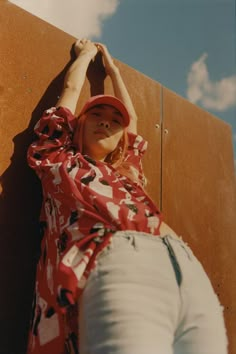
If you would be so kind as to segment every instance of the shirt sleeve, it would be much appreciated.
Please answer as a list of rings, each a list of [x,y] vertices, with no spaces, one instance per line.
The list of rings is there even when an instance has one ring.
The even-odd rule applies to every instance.
[[[144,178],[142,162],[142,158],[145,153],[146,152],[148,143],[147,142],[141,135],[137,135],[132,133],[128,133],[128,151],[126,159],[127,162],[136,170],[140,180],[143,180]],[[145,183],[145,181],[142,182]]]
[[[28,150],[27,158],[29,166],[35,170],[39,174],[45,166],[49,165],[61,150],[68,146],[72,144],[72,137],[76,122],[76,118],[69,109],[62,107],[52,107],[44,112],[41,118],[35,126],[34,130],[37,136],[37,140],[33,142],[30,146]]]

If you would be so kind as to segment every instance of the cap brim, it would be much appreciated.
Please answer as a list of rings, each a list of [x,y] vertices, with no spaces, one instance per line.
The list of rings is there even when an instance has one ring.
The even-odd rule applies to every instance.
[[[97,105],[102,105],[102,104],[111,106],[117,109],[121,114],[123,118],[124,126],[126,127],[130,124],[130,119],[129,114],[123,102],[114,96],[110,95],[95,95],[97,96],[92,96],[85,104],[82,109],[79,115],[80,116],[88,111],[88,110]]]

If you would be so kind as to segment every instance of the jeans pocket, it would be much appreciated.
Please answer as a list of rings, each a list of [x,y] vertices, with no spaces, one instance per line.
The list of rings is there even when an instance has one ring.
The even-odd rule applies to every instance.
[[[109,245],[106,246],[99,254],[97,258],[97,262],[99,263],[109,256],[113,255],[122,251],[126,252],[127,251],[131,251],[135,249],[136,249],[135,238],[133,235],[121,235],[117,236],[113,236]]]
[[[196,258],[193,252],[188,244],[183,240],[181,239],[183,238],[173,238],[171,235],[170,238],[176,242],[184,252],[187,256],[190,261],[192,261],[196,259]]]

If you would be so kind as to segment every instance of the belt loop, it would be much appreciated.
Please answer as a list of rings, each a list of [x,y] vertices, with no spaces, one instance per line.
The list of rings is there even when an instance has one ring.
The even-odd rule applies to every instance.
[[[139,248],[138,244],[137,239],[135,236],[136,235],[130,235],[130,243],[134,248],[137,252]]]
[[[167,248],[170,258],[175,274],[178,286],[180,286],[182,282],[182,273],[176,256],[172,246],[171,245],[169,241],[169,235],[165,235],[167,236],[162,237],[162,240],[165,245]]]

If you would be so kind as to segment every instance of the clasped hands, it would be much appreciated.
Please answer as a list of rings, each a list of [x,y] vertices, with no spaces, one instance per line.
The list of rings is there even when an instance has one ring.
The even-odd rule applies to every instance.
[[[107,48],[104,44],[96,42],[92,42],[91,40],[83,38],[84,39],[79,39],[75,42],[74,47],[74,51],[77,57],[81,55],[90,55],[92,61],[93,60],[94,60],[99,51],[102,55],[104,67],[107,75],[110,75],[116,71],[117,69],[116,65],[115,65],[111,56]]]

